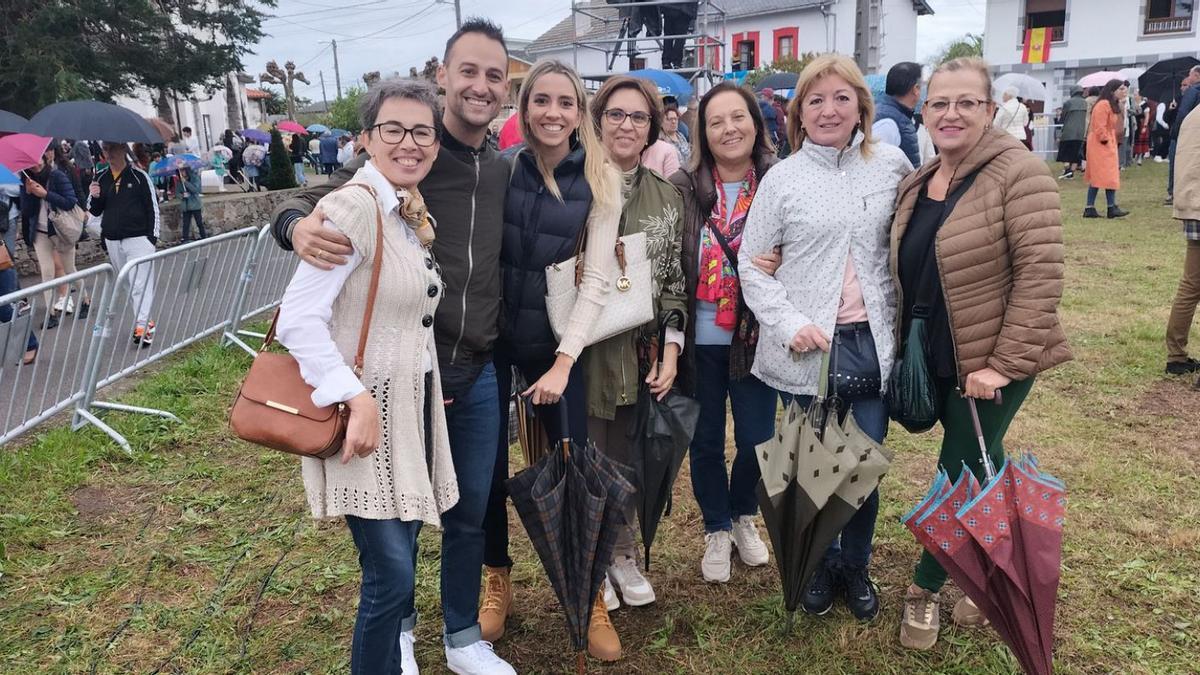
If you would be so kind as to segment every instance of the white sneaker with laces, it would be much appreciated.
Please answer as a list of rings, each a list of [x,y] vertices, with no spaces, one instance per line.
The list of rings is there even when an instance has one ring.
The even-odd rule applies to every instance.
[[[65,302],[65,306],[63,310],[65,314],[74,314],[75,305],[73,297],[67,296]]]
[[[654,591],[650,583],[643,575],[636,560],[631,556],[619,554],[615,558],[613,564],[608,568],[606,581],[610,581],[619,590],[621,598],[625,604],[634,607],[644,606],[655,602],[656,598]]]
[[[607,611],[611,612],[620,608],[621,604],[619,599],[607,575],[603,581],[602,588],[603,598]]]
[[[733,522],[732,536],[733,542],[743,563],[749,566],[761,566],[767,564],[770,556],[766,545],[762,540],[759,535],[752,516],[744,515]]]
[[[403,673],[407,674],[411,673],[419,675],[419,669],[415,657],[415,648],[414,650],[415,637],[412,631],[405,631],[400,634],[398,641],[401,651],[401,669]]]
[[[713,583],[726,583],[730,580],[731,560],[731,549],[732,543],[729,531],[723,530],[705,534],[705,552],[701,565],[703,578],[707,581]]]
[[[67,296],[59,296],[52,306],[52,310],[57,313],[62,313],[64,309],[67,300]]]
[[[516,671],[512,666],[495,654],[493,646],[490,642],[480,640],[465,647],[459,648],[445,647],[447,666],[450,671],[459,675],[516,675]]]

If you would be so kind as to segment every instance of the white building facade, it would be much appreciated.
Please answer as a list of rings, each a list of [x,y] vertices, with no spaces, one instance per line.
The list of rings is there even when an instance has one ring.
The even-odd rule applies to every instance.
[[[1045,83],[1051,100],[1046,102],[1047,111],[1060,106],[1078,80],[1087,74],[1104,70],[1116,71],[1128,67],[1147,67],[1161,60],[1184,56],[1200,57],[1200,39],[1197,35],[1195,0],[987,0],[983,55],[996,74],[1011,72],[1027,73]],[[1050,28],[1051,39],[1048,63],[1022,64],[1026,28]]]
[[[925,0],[715,0],[700,3],[694,34],[705,35],[722,44],[700,50],[696,48],[705,38],[688,39],[684,60],[687,68],[704,68],[719,73],[753,70],[787,57],[796,58],[807,52],[836,52],[856,57],[865,72],[885,72],[897,62],[915,60],[918,15],[933,14]],[[614,42],[621,28],[618,13],[602,1],[580,2],[578,11],[532,42],[526,50],[538,60],[555,59],[574,66],[585,78],[598,78],[636,68],[661,68],[661,53],[649,42],[638,43],[645,50],[631,66],[625,43],[613,59]]]

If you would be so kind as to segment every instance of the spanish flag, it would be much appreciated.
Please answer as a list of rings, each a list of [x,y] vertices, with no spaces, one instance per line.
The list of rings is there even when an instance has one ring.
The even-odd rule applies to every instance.
[[[1022,59],[1022,63],[1045,63],[1049,61],[1050,45],[1050,28],[1027,28]]]

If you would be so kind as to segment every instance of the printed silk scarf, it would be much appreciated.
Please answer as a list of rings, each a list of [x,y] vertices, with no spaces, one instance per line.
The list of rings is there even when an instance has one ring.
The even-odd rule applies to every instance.
[[[712,177],[716,188],[717,198],[707,222],[701,233],[701,262],[697,290],[697,299],[717,304],[716,325],[727,330],[735,329],[737,319],[737,310],[740,282],[732,261],[727,259],[720,244],[712,234],[710,228],[719,231],[735,255],[739,251],[746,218],[757,188],[757,181],[754,168],[750,169],[744,179],[732,208],[726,202],[726,194],[715,166]]]

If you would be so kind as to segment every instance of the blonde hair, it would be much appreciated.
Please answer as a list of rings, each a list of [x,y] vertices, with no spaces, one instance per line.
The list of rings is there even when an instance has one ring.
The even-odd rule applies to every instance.
[[[864,157],[870,157],[870,147],[873,142],[872,129],[875,108],[872,96],[864,77],[854,60],[844,55],[832,54],[823,54],[805,66],[798,79],[794,96],[789,105],[787,113],[789,142],[794,151],[800,148],[807,135],[803,128],[803,122],[801,112],[802,100],[816,84],[820,80],[829,75],[835,75],[846,81],[856,93],[860,117],[858,129],[865,136],[861,146],[861,152]]]
[[[556,60],[540,61],[529,71],[518,95],[518,108],[519,122],[525,142],[531,150],[547,190],[562,202],[561,192],[554,177],[553,168],[546,165],[542,158],[543,149],[533,132],[528,116],[528,109],[533,87],[542,76],[553,74],[563,75],[572,83],[579,112],[579,124],[576,134],[585,154],[584,176],[591,190],[594,202],[602,206],[613,206],[607,203],[611,195],[620,193],[616,188],[618,173],[608,160],[607,152],[600,140],[590,112],[589,101],[582,82],[577,73],[570,67]]]
[[[946,62],[936,67],[930,77],[929,84],[931,89],[934,78],[941,73],[967,71],[973,72],[979,75],[983,82],[985,98],[990,103],[994,102],[992,94],[992,79],[988,65],[983,59],[976,57],[959,57]]]

